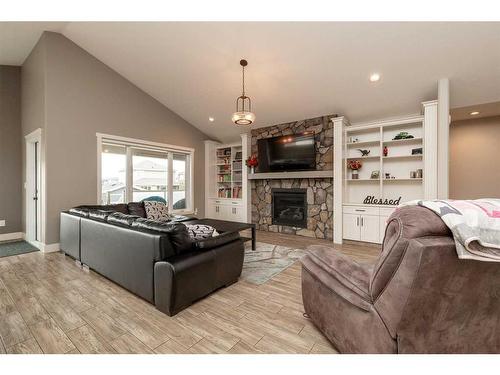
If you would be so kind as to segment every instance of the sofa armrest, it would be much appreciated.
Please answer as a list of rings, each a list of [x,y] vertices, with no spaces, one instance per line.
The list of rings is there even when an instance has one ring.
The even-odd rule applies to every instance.
[[[154,266],[154,299],[157,309],[172,317],[179,311],[188,306],[194,301],[208,294],[215,289],[215,265],[216,259],[213,251],[193,253],[180,255],[171,258],[167,261],[156,262]]]
[[[80,259],[80,225],[81,217],[67,212],[62,212],[60,215],[60,249],[66,254],[79,261]]]
[[[202,240],[194,241],[193,244],[193,249],[201,251],[212,249],[229,243],[240,239],[239,232],[226,232],[216,236],[207,238]]]

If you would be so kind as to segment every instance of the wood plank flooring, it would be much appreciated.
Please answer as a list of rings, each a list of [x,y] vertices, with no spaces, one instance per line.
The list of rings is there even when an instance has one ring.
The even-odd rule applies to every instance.
[[[88,353],[156,353],[160,354],[205,353],[336,353],[335,349],[303,314],[300,275],[300,263],[296,263],[266,283],[258,286],[242,281],[216,292],[173,317],[161,313],[153,306],[99,275],[79,268],[74,261],[60,253],[43,254],[37,252],[0,259],[0,353],[65,353],[69,354]],[[258,241],[296,248],[304,248],[311,244],[333,245],[328,241],[257,231]],[[372,262],[380,251],[379,247],[351,243],[341,246],[339,250],[361,262]]]

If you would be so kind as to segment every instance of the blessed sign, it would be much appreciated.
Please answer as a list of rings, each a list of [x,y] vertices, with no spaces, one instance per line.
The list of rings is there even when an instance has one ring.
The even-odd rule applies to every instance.
[[[400,196],[398,199],[392,200],[394,199],[381,199],[383,198],[376,199],[375,196],[367,196],[363,202],[365,204],[371,204],[376,205],[374,204],[381,205],[399,205],[401,198]]]

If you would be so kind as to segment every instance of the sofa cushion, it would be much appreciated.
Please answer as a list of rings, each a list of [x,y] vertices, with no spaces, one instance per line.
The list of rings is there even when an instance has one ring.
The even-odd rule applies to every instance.
[[[240,239],[239,232],[227,232],[217,236],[195,241],[193,242],[193,246],[194,250],[203,251],[215,248]]]
[[[170,221],[170,217],[168,213],[168,208],[165,204],[161,202],[151,201],[144,201],[145,212],[146,214],[146,218],[152,220],[161,222],[165,222]]]
[[[83,217],[88,217],[89,215],[89,209],[85,208],[74,207],[76,208],[72,208],[68,211],[72,214],[77,215]]]
[[[144,205],[144,202],[132,202],[128,203],[128,210],[130,215],[135,215],[144,218],[146,218],[146,213]]]
[[[124,204],[120,203],[121,204],[100,205],[81,205],[74,208],[74,209],[91,210],[102,210],[116,212],[120,212],[126,214],[128,214],[128,208],[127,204],[123,203]]]
[[[171,222],[171,223],[162,222],[141,218],[137,218],[131,225],[134,229],[143,230],[154,231],[168,234],[168,235],[176,254],[181,254],[192,250],[192,241],[188,233],[186,226],[180,223]]]
[[[112,212],[114,211],[102,210],[89,210],[89,215],[87,216],[91,219],[101,221],[106,221],[109,215],[114,213]]]
[[[136,215],[129,215],[118,212],[114,212],[107,217],[107,222],[111,224],[116,224],[126,226],[131,226],[134,221],[140,217]]]

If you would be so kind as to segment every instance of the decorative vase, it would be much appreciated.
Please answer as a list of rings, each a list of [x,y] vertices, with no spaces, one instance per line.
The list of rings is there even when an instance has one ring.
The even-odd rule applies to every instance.
[[[255,168],[256,167],[252,166],[250,168],[250,173],[253,174],[255,173]]]
[[[352,179],[358,179],[358,170],[352,170]]]

